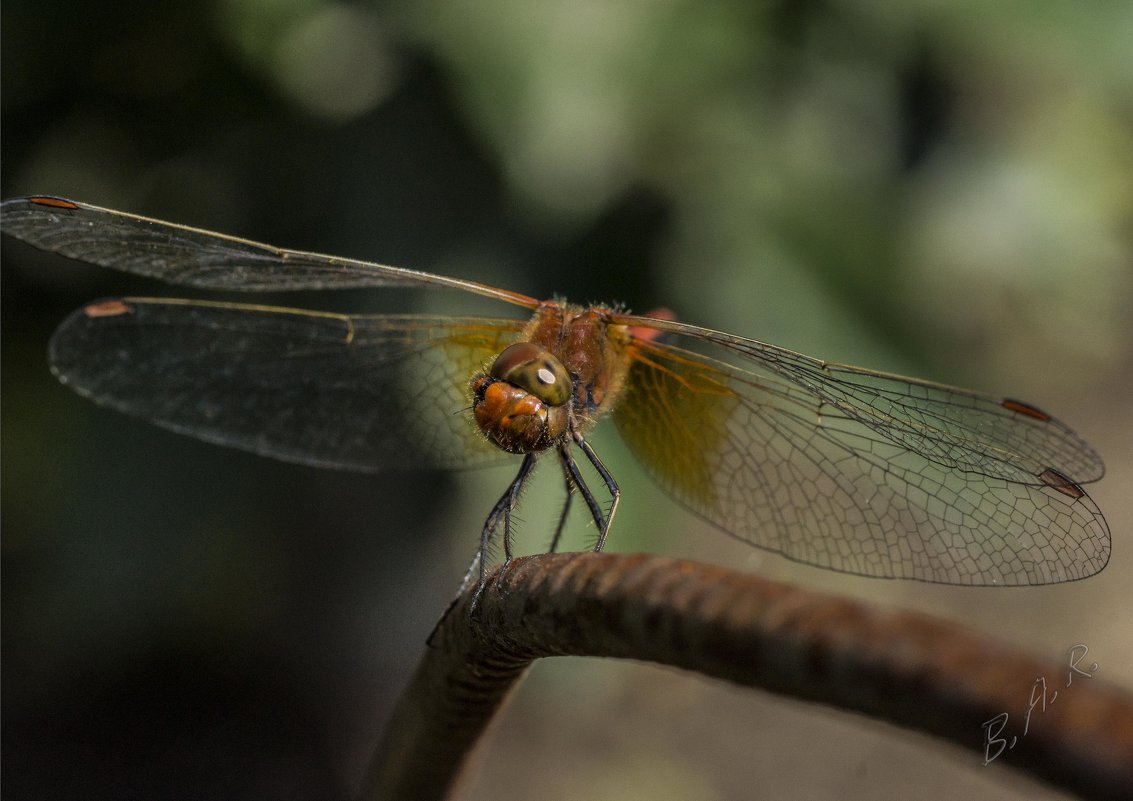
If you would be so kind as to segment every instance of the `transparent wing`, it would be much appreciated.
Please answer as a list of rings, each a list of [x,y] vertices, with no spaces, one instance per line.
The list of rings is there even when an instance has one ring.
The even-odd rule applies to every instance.
[[[93,303],[73,313],[57,330],[50,344],[51,367],[63,383],[99,403],[207,441],[309,465],[361,470],[418,465],[453,467],[488,461],[500,455],[476,430],[467,410],[472,400],[467,387],[471,376],[520,333],[524,321],[414,316],[352,316],[264,306],[169,299],[127,298]]]
[[[819,360],[770,344],[673,321],[629,315],[617,315],[615,322],[679,335],[720,346],[754,373],[755,378],[799,398],[814,415],[833,415],[828,427],[834,425],[834,417],[844,417],[942,466],[1022,483],[1045,484],[1044,471],[1052,468],[1075,483],[1090,483],[1104,476],[1104,464],[1092,447],[1066,425],[1030,404],[920,380]]]
[[[660,342],[634,341],[625,394],[613,415],[626,442],[662,485],[689,507],[737,537],[809,564],[862,575],[976,585],[1044,584],[1083,578],[1101,570],[1109,559],[1110,535],[1104,518],[1079,483],[1101,477],[1104,468],[1096,453],[1069,428],[1032,406],[929,383],[823,362],[759,342],[666,321],[622,315],[618,322],[688,335],[724,347],[733,364]]]
[[[0,226],[3,232],[41,249],[98,265],[198,288],[238,291],[270,291],[401,286],[406,287],[446,287],[470,292],[533,309],[539,302],[520,294],[474,282],[351,259],[290,250],[55,197],[35,196],[4,201],[0,206]]]

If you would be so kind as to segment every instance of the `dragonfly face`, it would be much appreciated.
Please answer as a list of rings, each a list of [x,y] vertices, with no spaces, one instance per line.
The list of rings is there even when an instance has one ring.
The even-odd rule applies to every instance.
[[[62,324],[51,341],[51,367],[65,384],[98,402],[209,441],[301,463],[363,471],[412,464],[450,467],[489,460],[505,452],[522,456],[521,468],[490,514],[481,534],[481,550],[501,531],[510,556],[510,515],[540,453],[556,452],[569,495],[580,494],[597,524],[601,549],[618,501],[618,486],[585,439],[593,423],[608,412],[628,446],[667,493],[733,536],[801,562],[860,575],[971,585],[1029,585],[1082,579],[1103,569],[1110,555],[1109,526],[1083,486],[1105,472],[1095,451],[1066,425],[1028,403],[814,359],[762,342],[656,317],[542,301],[488,285],[387,266],[288,250],[56,198],[31,196],[0,205],[0,229],[35,246],[80,260],[195,287],[236,292],[403,286],[445,288],[478,294],[528,311],[529,320],[402,315],[350,315],[248,304],[168,298],[122,298],[88,305]],[[577,449],[594,466],[614,501],[606,513],[587,486],[572,456]]]
[[[570,379],[562,365],[548,352],[525,341],[509,346],[497,359],[488,373],[476,376],[472,382],[473,412],[477,425],[490,441],[506,452],[519,454],[543,451],[560,441],[567,431],[569,411],[566,405],[570,397]],[[565,385],[565,392],[557,391]]]
[[[472,380],[473,408],[476,423],[491,442],[511,454],[543,451],[562,442],[567,435],[582,435],[601,413],[616,405],[629,361],[629,337],[622,326],[610,325],[610,310],[599,308],[585,310],[550,301],[542,303],[516,343],[508,347],[496,358],[488,372]]]

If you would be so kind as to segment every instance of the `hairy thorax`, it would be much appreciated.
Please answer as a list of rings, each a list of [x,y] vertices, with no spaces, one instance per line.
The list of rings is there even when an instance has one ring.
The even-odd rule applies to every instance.
[[[529,453],[548,449],[572,433],[581,433],[605,411],[612,408],[623,386],[628,363],[626,350],[630,340],[624,326],[610,324],[608,309],[597,307],[586,309],[548,301],[540,305],[518,341],[501,352],[486,372],[475,376],[471,383],[474,417],[480,430],[497,446],[511,453]]]

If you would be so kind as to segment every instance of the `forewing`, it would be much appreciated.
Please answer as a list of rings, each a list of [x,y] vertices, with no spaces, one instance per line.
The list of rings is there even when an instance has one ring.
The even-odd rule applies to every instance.
[[[821,362],[760,343],[673,324],[726,348],[736,362],[728,363],[658,342],[635,341],[624,395],[613,416],[625,440],[660,483],[686,505],[735,536],[802,562],[862,575],[975,585],[1043,584],[1083,578],[1101,570],[1109,559],[1110,537],[1106,521],[1078,482],[1102,475],[1101,460],[1073,431],[1032,407],[931,384]]]
[[[416,466],[454,467],[491,460],[500,454],[476,431],[468,411],[470,377],[520,333],[523,321],[405,316],[352,316],[263,306],[168,299],[127,298],[90,304],[71,315],[57,330],[49,346],[52,368],[62,382],[99,403],[207,441],[303,464],[365,471],[387,467]]]
[[[1104,464],[1092,447],[1066,425],[1030,404],[915,379],[818,360],[774,345],[677,322],[622,314],[616,321],[689,337],[688,342],[709,342],[724,349],[725,357],[743,367],[738,374],[751,369],[758,381],[778,379],[777,384],[786,383],[821,405],[817,412],[843,416],[875,432],[880,437],[918,453],[942,466],[1022,483],[1044,484],[1043,472],[1051,468],[1078,484],[1096,481],[1104,474]]]
[[[230,236],[59,198],[39,196],[4,201],[0,206],[0,230],[38,248],[90,263],[197,288],[237,291],[271,291],[379,287],[445,287],[463,290],[533,309],[538,304],[533,298],[475,282],[368,262],[279,248]]]

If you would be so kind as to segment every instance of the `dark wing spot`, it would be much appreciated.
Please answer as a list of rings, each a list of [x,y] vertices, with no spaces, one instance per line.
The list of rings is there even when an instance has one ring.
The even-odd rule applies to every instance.
[[[1047,485],[1076,500],[1082,498],[1086,493],[1079,485],[1057,470],[1053,468],[1048,468],[1037,476]]]
[[[63,209],[71,210],[75,210],[80,207],[71,201],[61,198],[46,196],[34,196],[27,199],[29,202],[35,205],[46,206]]]
[[[116,316],[133,312],[133,308],[121,300],[110,300],[86,306],[83,311],[89,317],[107,317]]]
[[[1047,422],[1052,419],[1050,415],[1031,405],[1023,402],[1011,399],[1005,399],[1000,403],[1004,408],[1010,411],[1028,416],[1043,422]]]

